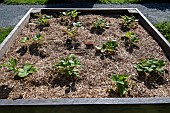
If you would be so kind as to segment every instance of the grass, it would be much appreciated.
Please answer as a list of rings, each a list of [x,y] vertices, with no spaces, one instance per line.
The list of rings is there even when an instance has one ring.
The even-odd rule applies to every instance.
[[[164,34],[164,36],[170,43],[170,21],[164,21],[162,22],[161,22],[157,24],[155,24],[155,27],[160,31],[163,36]]]
[[[5,28],[0,28],[0,43],[4,42],[3,41],[6,37],[11,31],[13,28],[14,27],[7,27]]]
[[[9,4],[52,4],[59,3],[63,2],[68,3],[76,1],[87,1],[85,0],[3,0],[4,2],[2,3]],[[170,2],[169,0],[91,0],[92,1],[94,1],[100,3],[107,3],[105,4],[114,3],[122,3],[120,4],[125,3],[134,3],[149,2]],[[89,1],[91,1],[90,0],[86,0]]]

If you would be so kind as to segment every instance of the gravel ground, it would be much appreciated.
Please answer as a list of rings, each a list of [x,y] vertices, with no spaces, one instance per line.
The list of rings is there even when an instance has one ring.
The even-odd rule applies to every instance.
[[[76,8],[74,7],[83,8],[119,8],[123,8],[121,7],[128,8],[137,8],[149,19],[151,23],[156,24],[154,23],[160,22],[164,20],[169,20],[170,18],[170,3],[154,3],[136,4],[102,4],[84,3],[73,3],[71,4],[66,4],[48,5],[8,5],[0,4],[0,27],[12,26],[16,25],[19,21],[29,9],[29,8],[48,7],[54,7],[58,8],[63,7],[69,7]]]

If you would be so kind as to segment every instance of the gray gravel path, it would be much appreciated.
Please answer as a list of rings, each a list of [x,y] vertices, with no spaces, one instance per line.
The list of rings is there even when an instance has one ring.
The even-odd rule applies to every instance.
[[[12,26],[16,25],[19,21],[30,8],[48,7],[57,7],[55,8],[65,7],[63,8],[70,7],[75,8],[75,7],[79,8],[83,7],[84,8],[120,8],[124,7],[125,8],[137,8],[154,24],[160,22],[164,20],[169,20],[170,18],[170,3],[154,3],[136,4],[102,4],[84,3],[73,3],[71,4],[66,4],[48,5],[8,5],[0,4],[0,27]]]

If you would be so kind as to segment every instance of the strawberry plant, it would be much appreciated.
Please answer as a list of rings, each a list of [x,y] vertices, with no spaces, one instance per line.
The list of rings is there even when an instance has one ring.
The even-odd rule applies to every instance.
[[[40,34],[36,34],[33,38],[32,36],[33,41],[39,41],[44,37]]]
[[[31,38],[25,37],[24,36],[21,40],[20,38],[20,44],[21,42],[22,46],[17,52],[18,54],[19,52],[22,57],[25,53],[27,53],[28,50],[31,55],[36,55],[37,56],[38,55],[43,58],[45,56],[46,56],[43,51],[40,51],[39,48],[41,47],[42,43],[41,44],[43,36],[41,34],[37,34]]]
[[[50,24],[46,21],[51,18],[52,18],[52,16],[44,15],[40,14],[39,16],[38,14],[38,18],[36,23],[41,26],[48,26]]]
[[[135,23],[135,17],[134,16],[130,16],[124,15],[125,16],[121,16],[122,20],[122,24],[125,26],[130,27],[134,27],[135,25],[134,21]]]
[[[18,68],[17,73],[18,76],[22,78],[28,76],[30,74],[32,74],[36,72],[37,70],[32,64],[26,63],[25,63],[22,68]]]
[[[117,87],[117,91],[120,96],[122,96],[126,94],[128,87],[128,83],[127,78],[128,80],[128,75],[123,74],[117,75],[118,74],[113,74],[112,77],[112,81],[116,83]]]
[[[65,12],[62,12],[62,15],[68,17],[72,20],[74,21],[78,16],[79,13],[81,13],[76,11],[78,10],[74,10],[70,11],[69,10]]]
[[[152,59],[144,60],[143,60],[138,63],[134,66],[137,71],[139,72],[150,73],[155,72],[161,74],[165,73],[164,72],[164,70],[162,69],[165,65],[165,62],[162,60],[155,59],[151,58]]]
[[[93,22],[93,26],[96,30],[97,29],[109,28],[109,23],[105,20],[101,18],[98,19],[94,21]]]
[[[23,37],[20,41],[20,43],[26,43],[30,44],[35,42],[38,43],[39,43],[39,41],[44,37],[40,34],[36,34],[35,36],[31,38],[33,40],[31,40],[27,37]]]
[[[31,64],[27,63],[23,64],[23,66],[21,67],[17,67],[18,60],[13,58],[12,58],[10,59],[9,60],[7,63],[1,65],[1,68],[5,66],[8,67],[9,70],[13,72],[14,75],[19,77],[22,78],[23,78],[29,75],[30,74],[32,74],[38,70]]]
[[[96,46],[96,49],[102,53],[105,54],[113,54],[118,46],[117,42],[114,40],[112,41],[108,41],[105,43],[103,43],[102,47],[100,47]]]
[[[122,36],[122,39],[125,40],[125,45],[129,47],[135,47],[137,42],[138,42],[139,39],[134,32],[126,32],[125,36]]]
[[[8,69],[14,73],[15,76],[17,72],[17,70],[16,66],[18,61],[16,60],[18,59],[10,58],[8,62],[3,64],[1,64],[0,68],[1,66],[1,68],[5,66],[9,68]]]
[[[71,23],[73,22],[78,18],[78,14],[81,13],[76,11],[78,10],[69,11],[69,10],[65,12],[59,12],[61,13],[60,20],[60,24],[65,26],[73,24]]]
[[[65,76],[70,77],[75,77],[79,75],[77,67],[79,67],[81,65],[80,62],[74,54],[72,54],[70,55],[65,58],[59,59],[61,60],[57,63],[56,63],[55,67],[58,73]]]

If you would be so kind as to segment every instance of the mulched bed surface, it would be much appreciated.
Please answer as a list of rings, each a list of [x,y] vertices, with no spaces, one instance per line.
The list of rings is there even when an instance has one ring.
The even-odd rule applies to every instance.
[[[116,90],[116,84],[111,81],[111,74],[115,73],[118,74],[125,74],[137,76],[139,75],[133,65],[142,59],[155,58],[161,59],[167,61],[165,68],[166,70],[170,70],[170,64],[163,52],[156,41],[150,36],[140,24],[138,26],[136,29],[130,29],[130,31],[135,32],[140,39],[138,43],[139,48],[129,52],[125,46],[123,41],[121,40],[121,36],[126,34],[121,28],[120,24],[121,22],[120,15],[99,15],[87,14],[85,15],[79,15],[78,21],[82,22],[84,28],[78,28],[78,33],[75,39],[81,45],[74,49],[68,50],[65,44],[68,36],[66,32],[67,28],[68,27],[60,25],[60,18],[53,18],[49,20],[50,26],[48,27],[44,27],[40,34],[44,36],[41,47],[36,51],[38,52],[31,53],[28,51],[24,54],[21,55],[18,51],[23,45],[18,41],[22,38],[26,36],[31,37],[35,36],[39,32],[34,25],[28,24],[21,32],[18,36],[14,44],[0,62],[1,63],[7,62],[9,58],[13,57],[19,60],[18,67],[25,62],[31,63],[38,68],[38,72],[35,73],[23,79],[18,80],[14,80],[14,77],[10,71],[6,68],[1,69],[0,72],[1,77],[0,80],[0,98],[16,99],[21,98],[25,99],[34,98],[91,98],[97,98],[120,97],[114,92],[108,93],[108,89],[112,88]],[[154,84],[155,87],[149,87],[153,84],[148,84],[144,82],[137,79],[132,80],[133,86],[129,93],[124,97],[169,97],[170,93],[170,84],[168,80],[170,80],[169,74],[167,72],[164,76],[167,82],[160,84]],[[71,54],[75,54],[81,62],[81,66],[79,69],[79,77],[74,80],[65,78],[56,78],[56,73],[54,73],[54,67],[55,63],[59,61],[59,59],[67,56]],[[96,46],[100,46],[108,40],[116,40],[119,45],[115,54],[110,57],[106,57],[102,58],[101,55],[96,54],[95,48],[87,49],[83,42],[87,40],[93,40]],[[92,21],[98,18],[103,18],[112,24],[109,29],[105,29],[98,34],[92,31]],[[43,51],[46,55],[45,57],[41,56],[39,51]],[[35,19],[31,19],[30,22],[36,21]]]

